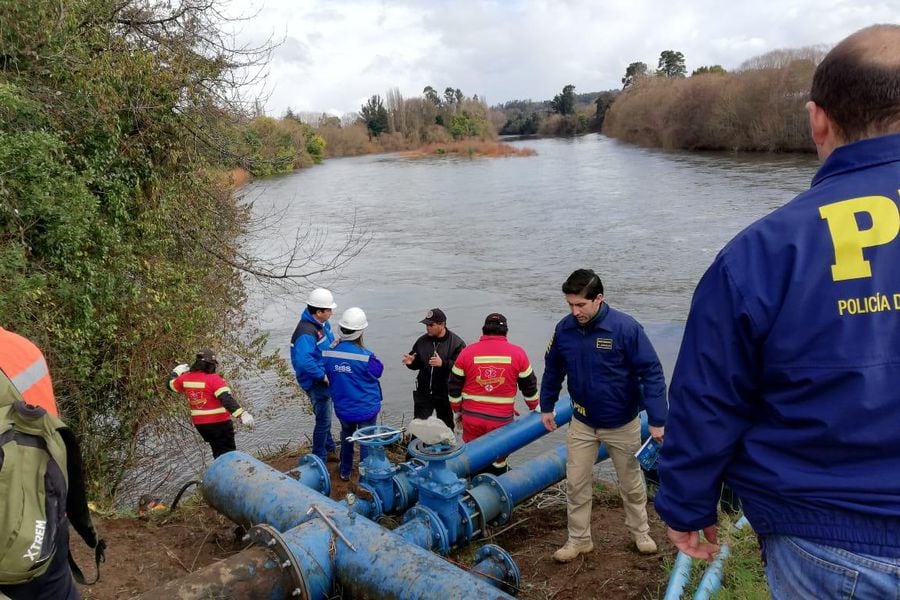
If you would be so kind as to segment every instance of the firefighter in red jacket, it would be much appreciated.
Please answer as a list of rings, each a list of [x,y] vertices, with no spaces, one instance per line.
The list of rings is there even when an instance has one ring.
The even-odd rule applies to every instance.
[[[169,386],[173,391],[184,393],[189,402],[192,423],[205,441],[210,445],[214,458],[236,449],[234,427],[231,419],[239,418],[245,426],[252,427],[254,418],[234,400],[228,383],[215,372],[218,362],[212,349],[204,348],[196,356],[195,362],[190,366],[184,364],[176,366],[171,375]]]
[[[537,380],[525,350],[507,341],[508,326],[506,318],[502,314],[492,313],[486,318],[479,341],[464,348],[460,353],[451,371],[448,387],[450,403],[458,421],[462,422],[462,440],[468,442],[513,421],[516,412],[514,406],[517,388],[521,390],[529,410],[534,410],[539,402]],[[507,470],[506,457],[501,457],[492,464],[494,472],[501,473]]]

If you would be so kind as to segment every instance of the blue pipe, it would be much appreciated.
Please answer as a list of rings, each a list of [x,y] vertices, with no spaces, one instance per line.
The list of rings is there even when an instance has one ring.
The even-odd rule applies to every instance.
[[[515,420],[511,423],[495,430],[466,444],[462,455],[448,462],[448,467],[460,477],[465,477],[483,470],[500,457],[509,455],[548,433],[541,420],[540,413],[532,412],[526,416]],[[556,426],[562,426],[572,419],[572,404],[569,396],[561,396],[554,409]]]
[[[685,587],[690,578],[692,567],[692,558],[679,550],[668,581],[666,591],[663,600],[680,600]]]
[[[379,508],[386,514],[401,514],[418,501],[419,487],[414,484],[415,478],[422,476],[425,469],[419,462],[411,461],[394,467],[385,459],[382,442],[369,442],[370,452],[361,469],[360,485],[380,500]],[[465,478],[484,469],[500,457],[509,455],[548,433],[541,420],[539,413],[532,413],[464,445],[461,454],[447,461],[446,465],[457,477]],[[330,481],[322,481],[322,472],[328,473],[321,461],[301,460],[296,469],[301,482],[326,495],[330,494]],[[555,421],[558,427],[568,423],[572,416],[572,404],[569,396],[562,396],[554,408]],[[382,425],[367,429],[385,429]]]
[[[716,557],[706,570],[699,583],[694,596],[694,600],[708,600],[712,594],[718,591],[721,586],[724,564],[730,555],[730,547],[726,544],[722,544]]]
[[[567,450],[565,445],[561,445],[536,457],[498,477],[487,474],[479,475],[472,480],[473,486],[467,494],[478,506],[478,510],[485,524],[498,525],[508,522],[511,516],[513,507],[523,502],[550,486],[565,478]],[[595,462],[599,462],[609,457],[604,443],[599,446]],[[641,413],[642,439],[648,435],[646,415]]]
[[[303,523],[281,536],[294,555],[305,578],[313,582],[307,585],[310,598],[327,598],[317,592],[329,576],[354,597],[432,598],[436,590],[446,597],[512,598],[480,579],[473,577],[428,551],[358,515],[346,506],[321,495],[244,453],[234,451],[221,456],[208,468],[204,478],[203,495],[212,506],[236,522],[267,522],[275,528],[297,520]],[[315,514],[307,516],[304,507],[317,506],[352,543],[355,550],[339,539],[322,518]],[[424,528],[410,525],[405,531],[407,537],[413,535],[420,540],[425,536]]]

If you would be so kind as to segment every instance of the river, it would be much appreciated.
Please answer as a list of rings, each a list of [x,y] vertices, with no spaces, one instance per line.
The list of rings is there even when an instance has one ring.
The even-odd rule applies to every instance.
[[[430,307],[441,307],[448,316],[448,327],[468,342],[477,340],[485,315],[497,311],[508,316],[510,340],[525,348],[540,378],[544,350],[556,322],[567,313],[560,286],[572,270],[583,267],[596,269],[604,283],[606,301],[640,320],[658,352],[669,381],[694,286],[719,249],[744,227],[807,189],[817,167],[815,156],[670,152],[636,147],[596,134],[583,137],[516,140],[510,143],[535,149],[536,156],[480,159],[446,157],[412,159],[386,154],[327,160],[324,165],[253,183],[241,191],[257,217],[268,220],[267,230],[247,240],[248,251],[275,258],[289,248],[297,231],[312,227],[326,254],[340,245],[349,222],[355,220],[370,233],[370,241],[361,254],[337,272],[313,281],[334,291],[338,305],[332,324],[335,329],[342,310],[354,305],[365,309],[369,323],[364,342],[385,363],[383,423],[400,426],[411,419],[414,376],[399,360],[425,328],[418,322]],[[244,450],[269,450],[311,437],[312,419],[297,398],[273,407],[273,378],[263,377],[242,383],[238,399],[249,402],[258,418],[254,431],[238,431],[237,446]],[[289,295],[251,284],[250,312],[284,357],[289,358],[288,341],[305,303],[305,295]],[[536,450],[562,439],[559,431]]]

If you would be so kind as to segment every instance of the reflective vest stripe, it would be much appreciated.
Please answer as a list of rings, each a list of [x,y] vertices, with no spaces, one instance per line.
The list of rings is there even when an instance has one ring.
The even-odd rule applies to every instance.
[[[323,357],[326,357],[340,359],[353,360],[361,362],[369,362],[369,355],[351,353],[347,352],[329,350],[322,353]]]
[[[209,410],[191,410],[191,416],[200,416],[227,413],[227,411],[223,406],[218,408]]]
[[[43,356],[39,356],[36,360],[12,378],[11,380],[20,393],[24,395],[30,388],[39,382],[44,377],[49,375],[48,367]]]
[[[489,363],[500,364],[512,364],[512,356],[476,356],[472,358],[474,364],[485,364]]]
[[[465,400],[470,400],[494,404],[514,404],[515,400],[515,395],[509,397],[487,396],[474,395],[463,393],[462,397]]]
[[[203,382],[189,381],[184,381],[182,385],[187,389],[205,389],[207,383]]]
[[[226,393],[226,392],[231,393],[231,388],[227,386],[223,386],[225,387],[220,388],[214,392],[214,396],[218,398],[221,394]]]
[[[532,367],[529,365],[527,369],[519,374],[518,378],[525,378],[531,375],[533,371]]]
[[[461,397],[449,397],[449,402],[452,404],[457,404],[461,403],[462,400]]]
[[[454,365],[451,370],[452,373],[460,377],[465,377],[465,373],[462,369],[455,365]]]
[[[528,396],[523,397],[526,401],[530,401],[535,400],[539,398],[539,391],[536,391],[534,395]]]

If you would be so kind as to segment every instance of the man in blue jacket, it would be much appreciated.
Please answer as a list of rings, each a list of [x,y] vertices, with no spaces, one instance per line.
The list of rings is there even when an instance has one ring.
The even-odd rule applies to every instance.
[[[540,392],[540,407],[544,426],[551,431],[556,428],[553,412],[565,377],[574,410],[567,437],[567,486],[568,540],[553,556],[557,562],[567,562],[593,550],[590,522],[593,487],[593,468],[600,442],[605,443],[616,472],[626,515],[626,525],[639,551],[648,554],[656,552],[657,548],[649,533],[646,486],[635,454],[641,446],[639,412],[642,405],[647,411],[651,437],[662,442],[667,411],[664,375],[655,350],[640,324],[632,317],[611,307],[603,301],[603,283],[593,270],[580,269],[573,272],[562,286],[571,313],[558,323],[545,355],[545,365]]]
[[[328,453],[334,452],[336,446],[331,432],[332,402],[329,386],[329,381],[324,368],[322,351],[330,347],[334,339],[331,327],[328,321],[336,307],[332,293],[324,288],[316,288],[309,295],[307,305],[291,337],[291,361],[299,384],[309,397],[315,417],[315,423],[312,442],[312,452],[325,462]]]
[[[718,255],[696,288],[671,386],[667,437],[660,456],[661,487],[654,503],[669,527],[669,536],[681,551],[708,560],[716,551],[717,500],[723,480],[740,496],[746,516],[759,536],[770,590],[774,598],[894,598],[900,586],[900,246],[900,25],[880,25],[861,30],[836,45],[815,70],[808,108],[811,133],[823,163],[809,190],[740,233]]]

